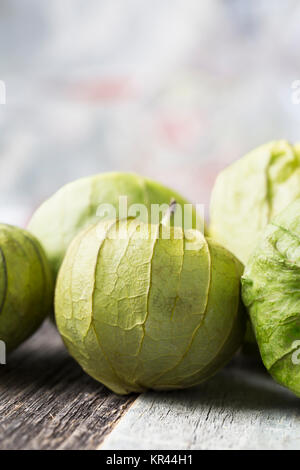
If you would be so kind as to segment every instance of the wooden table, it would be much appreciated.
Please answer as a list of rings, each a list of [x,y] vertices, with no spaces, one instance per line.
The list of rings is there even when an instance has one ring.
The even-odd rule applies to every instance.
[[[115,395],[83,373],[73,359],[69,357],[54,326],[47,322],[36,334],[8,358],[8,364],[0,367],[0,449],[181,449],[300,449],[300,401],[292,394],[274,383],[257,362],[240,356],[233,360],[231,364],[209,381],[193,389],[175,392],[160,393],[150,392],[138,397],[134,395],[123,397]]]

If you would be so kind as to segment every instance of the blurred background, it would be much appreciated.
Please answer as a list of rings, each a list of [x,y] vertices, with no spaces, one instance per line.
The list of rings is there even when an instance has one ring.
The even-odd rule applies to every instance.
[[[178,190],[195,202],[208,204],[211,189],[218,171],[256,146],[273,139],[286,138],[292,142],[300,140],[300,105],[297,96],[297,85],[300,94],[300,2],[296,0],[200,0],[0,0],[0,79],[6,84],[6,104],[0,104],[0,221],[24,225],[35,208],[63,184],[77,178],[101,171],[135,171],[158,180]]]

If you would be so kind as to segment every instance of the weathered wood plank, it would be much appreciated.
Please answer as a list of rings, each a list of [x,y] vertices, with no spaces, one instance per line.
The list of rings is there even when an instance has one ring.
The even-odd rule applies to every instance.
[[[151,392],[140,396],[108,437],[100,448],[109,450],[118,449],[141,449],[145,450],[162,449],[190,450],[195,449],[300,449],[300,400],[289,392],[274,383],[262,368],[250,361],[236,359],[233,363],[213,378],[200,386],[189,390],[166,393]]]
[[[300,449],[300,400],[274,383],[264,371],[252,362],[238,359],[212,379],[196,388],[179,392],[161,393],[150,392],[140,397],[133,403],[136,397],[118,397],[83,373],[77,364],[69,357],[53,325],[48,323],[31,339],[8,358],[8,364],[0,367],[0,449],[174,449]]]
[[[110,392],[104,387],[87,376],[67,353],[54,326],[47,322],[36,335],[29,340],[14,353],[8,357],[8,364],[0,367],[0,449],[95,449],[101,442],[136,397],[120,397]]]

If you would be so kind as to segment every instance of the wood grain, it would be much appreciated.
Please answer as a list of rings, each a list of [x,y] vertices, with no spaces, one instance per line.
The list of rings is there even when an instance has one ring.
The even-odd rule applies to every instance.
[[[0,367],[0,449],[104,449],[111,450],[152,449],[300,449],[300,401],[292,394],[276,384],[255,361],[237,358],[226,368],[209,381],[196,388],[175,392],[160,393],[150,392],[140,396],[119,397],[88,377],[67,353],[53,325],[47,322],[39,332],[8,358],[8,364]]]
[[[104,387],[87,376],[67,353],[54,326],[49,321],[29,340],[7,359],[7,365],[0,367],[0,449],[96,449],[102,441],[129,406],[130,406],[137,396],[121,397],[113,394]]]
[[[136,449],[140,450],[167,449],[185,450],[208,449],[300,449],[300,400],[291,393],[276,384],[255,361],[240,358],[236,359],[226,368],[209,381],[193,389],[167,393],[150,392],[139,397],[117,426],[104,442],[100,449],[113,450],[113,449],[126,450]]]

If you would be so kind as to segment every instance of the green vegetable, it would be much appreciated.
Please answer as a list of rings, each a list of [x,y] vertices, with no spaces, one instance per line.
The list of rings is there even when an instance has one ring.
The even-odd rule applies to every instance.
[[[300,196],[300,145],[294,146],[285,141],[276,141],[259,147],[225,169],[218,177],[213,190],[211,205],[211,223],[209,231],[210,236],[234,253],[244,264],[247,262],[259,239],[262,231],[270,221],[288,205]]]
[[[26,231],[12,226],[0,224],[0,340],[5,342],[7,350],[10,351],[15,348],[32,334],[40,325],[49,312],[53,298],[53,285],[50,268],[44,253],[38,241]]]
[[[146,178],[130,173],[105,173],[75,181],[63,187],[37,210],[29,224],[28,228],[41,242],[50,261],[54,277],[56,276],[68,246],[74,237],[83,229],[103,219],[106,215],[97,213],[100,205],[105,204],[111,204],[116,210],[116,217],[119,217],[119,196],[128,196],[128,208],[134,204],[143,204],[150,211],[151,204],[169,204],[174,197],[181,206],[189,203],[174,191]],[[191,206],[185,208],[184,213],[187,217],[191,216],[193,220],[193,228],[195,228],[195,211]],[[139,218],[145,222],[150,220],[146,218],[142,212]]]
[[[242,280],[243,290],[243,299],[249,311],[264,364],[273,377],[281,384],[285,386],[300,397],[300,198],[287,208],[270,223],[265,230],[260,242],[246,267]]]
[[[169,237],[165,235],[163,224],[151,225],[142,223],[133,218],[114,222],[110,221],[101,222],[81,232],[70,245],[58,276],[55,299],[56,322],[63,339],[69,351],[87,373],[117,393],[143,392],[147,389],[165,390],[189,387],[199,383],[211,376],[231,358],[241,344],[243,338],[245,322],[240,300],[240,278],[242,267],[233,255],[195,230],[182,231],[180,227],[171,227]]]

